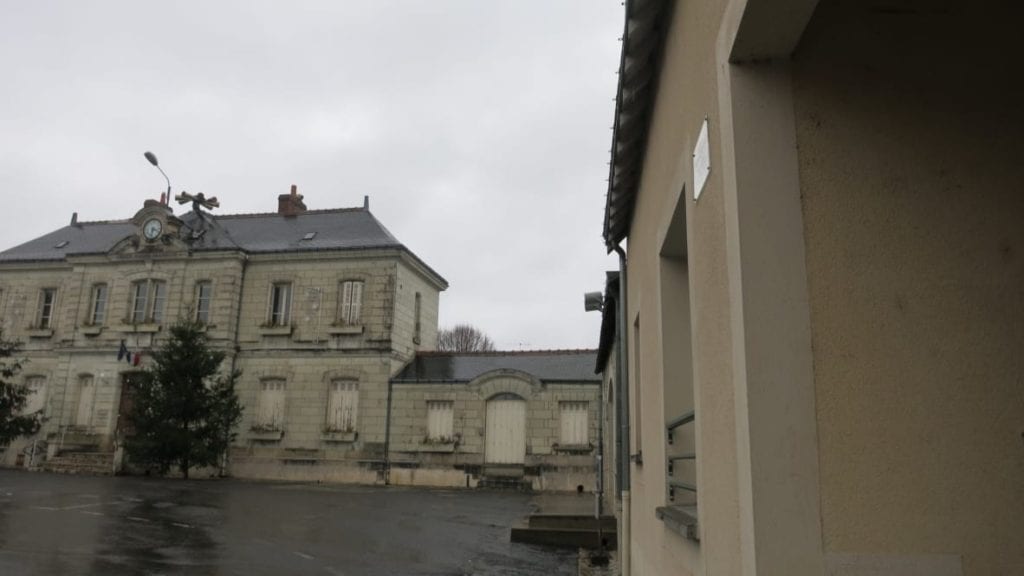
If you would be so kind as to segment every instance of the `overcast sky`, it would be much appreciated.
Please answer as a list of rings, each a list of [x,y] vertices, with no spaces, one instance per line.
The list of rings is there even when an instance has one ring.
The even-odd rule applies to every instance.
[[[3,198],[0,250],[66,225],[75,210],[81,220],[125,219],[165,189],[165,181],[141,154],[152,149],[175,190],[218,196],[221,213],[274,212],[277,196],[296,183],[310,209],[360,206],[368,194],[371,210],[395,236],[448,280],[451,286],[441,297],[441,326],[467,321],[486,331],[502,349],[597,347],[599,314],[583,312],[582,293],[603,288],[604,270],[617,267],[602,247],[601,233],[622,19],[620,0],[392,1],[257,2],[4,1],[0,21],[0,186]]]

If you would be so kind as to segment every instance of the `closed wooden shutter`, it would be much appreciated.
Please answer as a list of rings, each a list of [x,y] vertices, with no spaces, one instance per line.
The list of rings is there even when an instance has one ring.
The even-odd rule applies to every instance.
[[[95,396],[94,379],[90,376],[84,376],[79,381],[79,390],[78,401],[75,420],[75,425],[80,426],[87,427],[91,425],[94,400]]]
[[[328,429],[335,431],[356,431],[358,404],[358,382],[349,380],[334,380],[331,385],[330,396],[328,404]]]
[[[453,411],[454,403],[451,401],[427,401],[428,422],[427,423],[429,440],[448,441],[452,439],[453,435]]]
[[[561,435],[560,444],[565,445],[585,445],[589,443],[588,432],[588,403],[579,401],[560,402]]]
[[[274,429],[280,429],[283,425],[284,416],[285,384],[284,380],[266,380],[261,383],[261,390],[258,405],[257,424],[263,427]]]

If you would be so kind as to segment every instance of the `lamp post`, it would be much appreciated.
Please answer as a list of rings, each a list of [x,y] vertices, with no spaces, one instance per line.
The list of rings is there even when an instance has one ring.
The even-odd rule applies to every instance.
[[[171,196],[171,185],[168,177],[164,171],[159,166],[157,157],[150,151],[145,151],[144,156],[153,166],[157,168],[164,177],[167,183],[167,191],[162,203],[168,204]]]

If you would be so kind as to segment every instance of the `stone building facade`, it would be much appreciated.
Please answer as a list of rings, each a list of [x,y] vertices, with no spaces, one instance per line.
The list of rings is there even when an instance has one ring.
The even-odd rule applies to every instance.
[[[128,221],[77,222],[0,253],[0,317],[5,338],[21,340],[26,364],[19,378],[33,388],[30,409],[42,409],[46,420],[38,435],[11,443],[1,457],[8,466],[31,458],[36,464],[48,455],[54,464],[70,451],[100,454],[100,465],[116,469],[120,463],[125,411],[130,410],[132,377],[147,366],[149,352],[167,336],[167,326],[182,317],[203,321],[212,346],[226,352],[231,366],[243,371],[238,389],[245,411],[229,464],[234,476],[374,481],[381,473],[384,450],[388,381],[419,351],[435,348],[439,292],[447,287],[446,281],[391,235],[367,209],[308,210],[295,189],[281,196],[276,214],[214,215],[197,208],[177,217],[166,204],[150,200]]]
[[[109,473],[121,470],[133,378],[148,366],[150,352],[168,336],[168,326],[183,317],[203,322],[211,346],[227,353],[224,369],[241,369],[237,390],[245,411],[224,470],[235,477],[283,480],[464,486],[510,483],[546,490],[593,490],[599,403],[594,351],[527,352],[453,355],[436,352],[439,294],[447,282],[396,239],[364,208],[309,211],[296,190],[280,196],[276,214],[213,215],[199,207],[177,217],[166,204],[150,200],[128,221],[77,222],[0,254],[0,314],[4,337],[21,341],[27,364],[18,379],[33,389],[29,410],[42,410],[46,421],[37,435],[16,440],[2,453],[2,464]]]
[[[389,481],[396,484],[425,484],[441,486],[476,486],[481,482],[513,482],[536,490],[595,491],[596,483],[595,467],[601,413],[599,376],[595,374],[596,352],[589,350],[468,353],[422,352],[391,380],[393,394],[389,446]]]

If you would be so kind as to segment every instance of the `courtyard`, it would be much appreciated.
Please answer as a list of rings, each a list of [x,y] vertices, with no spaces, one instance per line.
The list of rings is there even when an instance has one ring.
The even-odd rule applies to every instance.
[[[510,526],[531,511],[531,496],[508,492],[243,482],[231,480],[193,481],[122,477],[82,477],[0,470],[0,575],[238,574],[427,575],[575,574],[575,551],[554,550],[509,542]]]

